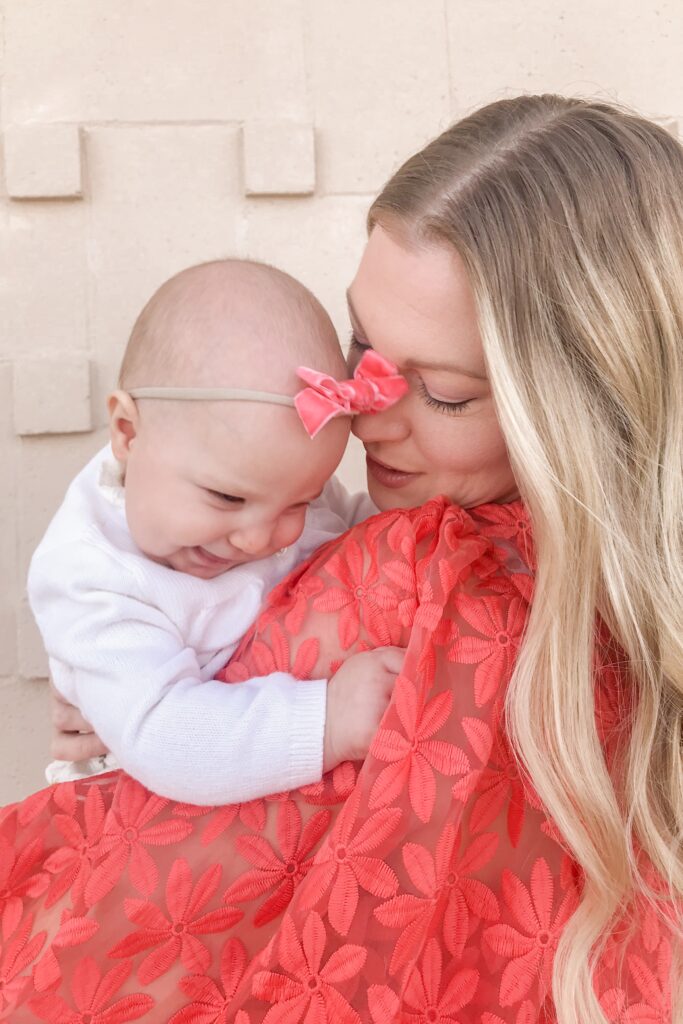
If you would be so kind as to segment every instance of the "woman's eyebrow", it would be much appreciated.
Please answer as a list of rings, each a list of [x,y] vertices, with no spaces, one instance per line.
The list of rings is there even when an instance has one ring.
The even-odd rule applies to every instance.
[[[452,363],[435,361],[435,362],[408,359],[403,365],[404,369],[424,369],[441,372],[447,372],[465,376],[478,381],[488,381],[488,377]],[[363,335],[367,337],[363,328],[359,317],[353,305],[349,290],[347,290],[346,295],[349,311],[351,318],[357,325]]]

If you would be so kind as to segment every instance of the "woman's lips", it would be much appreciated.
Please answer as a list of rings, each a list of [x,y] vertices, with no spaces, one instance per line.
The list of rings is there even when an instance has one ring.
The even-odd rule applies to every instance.
[[[372,457],[366,451],[366,462],[368,471],[380,484],[389,488],[399,488],[413,481],[419,474],[396,469],[378,461]]]

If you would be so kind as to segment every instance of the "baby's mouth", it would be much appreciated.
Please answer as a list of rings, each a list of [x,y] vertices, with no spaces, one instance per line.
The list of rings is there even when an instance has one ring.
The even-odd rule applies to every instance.
[[[220,558],[200,546],[191,549],[194,557],[201,563],[208,567],[219,567],[228,568],[236,564],[236,559],[228,559]]]

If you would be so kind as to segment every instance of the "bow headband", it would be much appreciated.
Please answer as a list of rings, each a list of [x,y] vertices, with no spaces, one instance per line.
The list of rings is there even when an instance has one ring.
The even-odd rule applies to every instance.
[[[340,415],[351,415],[383,411],[397,402],[408,391],[408,384],[395,365],[374,351],[366,350],[357,366],[352,379],[340,380],[307,367],[299,367],[296,374],[309,385],[293,396],[247,389],[213,388],[139,387],[128,391],[132,398],[154,398],[170,400],[236,400],[268,403],[295,407],[306,430],[312,438],[333,418]]]

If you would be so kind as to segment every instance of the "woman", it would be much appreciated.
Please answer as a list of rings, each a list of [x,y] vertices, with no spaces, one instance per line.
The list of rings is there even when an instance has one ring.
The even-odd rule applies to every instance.
[[[227,682],[289,664],[304,679],[364,646],[406,645],[405,668],[371,754],[359,771],[343,765],[319,786],[246,805],[210,810],[169,804],[120,774],[53,788],[5,812],[4,955],[0,1002],[9,1020],[234,1022],[413,1021],[508,1024],[558,1020],[561,1024],[680,1020],[680,949],[683,932],[683,692],[681,507],[683,434],[683,152],[674,140],[656,126],[602,104],[547,97],[525,97],[491,105],[454,126],[399,169],[370,209],[368,246],[349,294],[355,355],[369,344],[399,365],[412,384],[408,397],[379,417],[358,416],[354,429],[367,449],[370,494],[384,512],[326,547],[279,588],[226,672]]]

